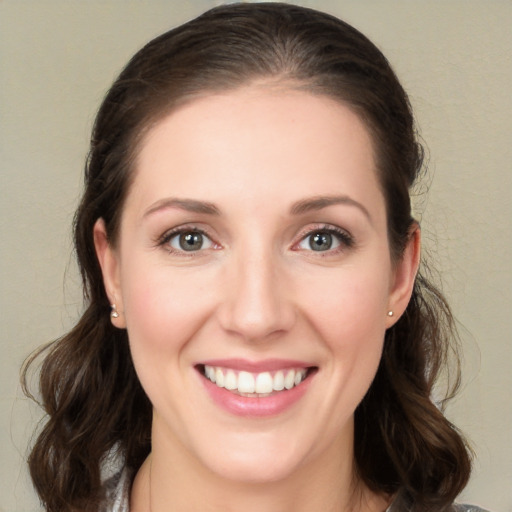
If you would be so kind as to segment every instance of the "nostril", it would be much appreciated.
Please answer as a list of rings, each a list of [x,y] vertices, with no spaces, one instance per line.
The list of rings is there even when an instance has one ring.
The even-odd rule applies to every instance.
[[[287,287],[283,273],[278,273],[273,254],[261,254],[261,247],[239,255],[230,270],[229,281],[230,285],[225,291],[225,295],[219,303],[218,315],[222,328],[227,332],[238,335],[242,338],[249,341],[261,341],[272,335],[289,331],[294,322],[295,316],[294,309],[287,296]]]
[[[295,316],[293,312],[283,310],[289,306],[282,304],[273,304],[266,307],[255,302],[244,304],[243,300],[238,300],[234,299],[234,304],[225,305],[220,316],[220,322],[222,327],[225,331],[239,336],[245,340],[257,342],[276,338],[276,336],[283,335],[291,329],[294,323]]]

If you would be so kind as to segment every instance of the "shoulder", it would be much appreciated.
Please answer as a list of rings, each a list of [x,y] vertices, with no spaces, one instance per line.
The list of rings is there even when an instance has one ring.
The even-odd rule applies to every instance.
[[[457,504],[453,506],[453,512],[491,512],[487,510],[474,505],[462,504]]]
[[[467,504],[453,504],[447,512],[491,512],[491,511],[479,507],[475,505]],[[387,510],[386,512],[404,512],[410,508],[400,504],[395,501]]]

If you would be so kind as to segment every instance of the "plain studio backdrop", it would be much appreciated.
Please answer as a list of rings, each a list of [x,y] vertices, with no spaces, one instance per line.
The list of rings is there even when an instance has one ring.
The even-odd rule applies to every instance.
[[[460,326],[464,352],[464,380],[460,396],[448,407],[448,416],[467,434],[477,454],[473,477],[462,499],[501,512],[512,512],[512,299],[512,204],[512,90],[512,2],[508,0],[311,0],[298,3],[335,14],[364,32],[386,53],[410,96],[422,135],[429,149],[430,194],[427,200],[420,194],[416,207],[422,221],[425,244],[433,254]],[[28,440],[41,414],[23,395],[18,384],[19,368],[24,358],[37,346],[62,334],[76,320],[81,308],[79,282],[72,258],[70,226],[81,188],[83,168],[93,117],[105,92],[128,58],[147,40],[221,2],[210,0],[0,0],[0,169],[1,309],[0,344],[0,512],[39,511],[25,467]]]

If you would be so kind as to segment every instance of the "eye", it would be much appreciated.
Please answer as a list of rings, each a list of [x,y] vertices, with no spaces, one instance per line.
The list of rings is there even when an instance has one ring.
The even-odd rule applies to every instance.
[[[312,231],[303,238],[298,245],[299,249],[318,252],[325,252],[340,249],[342,246],[349,247],[353,245],[353,241],[350,235],[344,231],[332,228],[323,228]]]
[[[185,230],[187,231],[176,232],[168,234],[165,238],[164,243],[167,243],[174,251],[194,252],[212,248],[214,245],[211,239],[204,233],[198,230]]]
[[[299,247],[302,249],[317,251],[327,251],[335,248],[339,246],[340,244],[339,240],[331,233],[327,231],[315,231],[307,236],[300,242]]]

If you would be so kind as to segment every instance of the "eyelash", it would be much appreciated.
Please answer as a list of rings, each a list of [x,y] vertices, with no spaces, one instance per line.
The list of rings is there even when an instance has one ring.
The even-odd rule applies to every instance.
[[[299,245],[317,233],[328,234],[336,238],[339,243],[338,247],[324,251],[315,251],[311,248],[308,252],[316,253],[316,256],[324,257],[341,252],[354,246],[355,242],[353,237],[347,231],[332,225],[322,224],[309,228],[300,234],[300,240],[293,245],[294,250],[300,250]],[[191,251],[178,250],[170,246],[169,242],[174,238],[185,233],[190,233],[199,234],[211,241],[214,246],[218,246],[204,229],[193,226],[180,226],[164,233],[157,241],[157,245],[165,248],[169,253],[187,257],[195,257],[205,250]]]
[[[339,243],[339,246],[333,249],[329,249],[325,251],[315,251],[312,249],[306,252],[314,252],[316,256],[323,257],[332,256],[333,254],[337,254],[351,248],[355,245],[355,241],[352,235],[345,230],[335,226],[326,224],[320,224],[312,228],[308,228],[305,232],[301,233],[299,242],[293,245],[296,247],[317,233],[328,234],[336,238]]]
[[[187,257],[196,257],[203,251],[190,251],[178,250],[170,246],[170,241],[174,238],[183,234],[188,233],[199,234],[211,241],[214,246],[217,245],[208,234],[205,230],[192,225],[193,226],[180,226],[164,233],[157,241],[157,246],[166,248],[164,249],[171,254]]]

